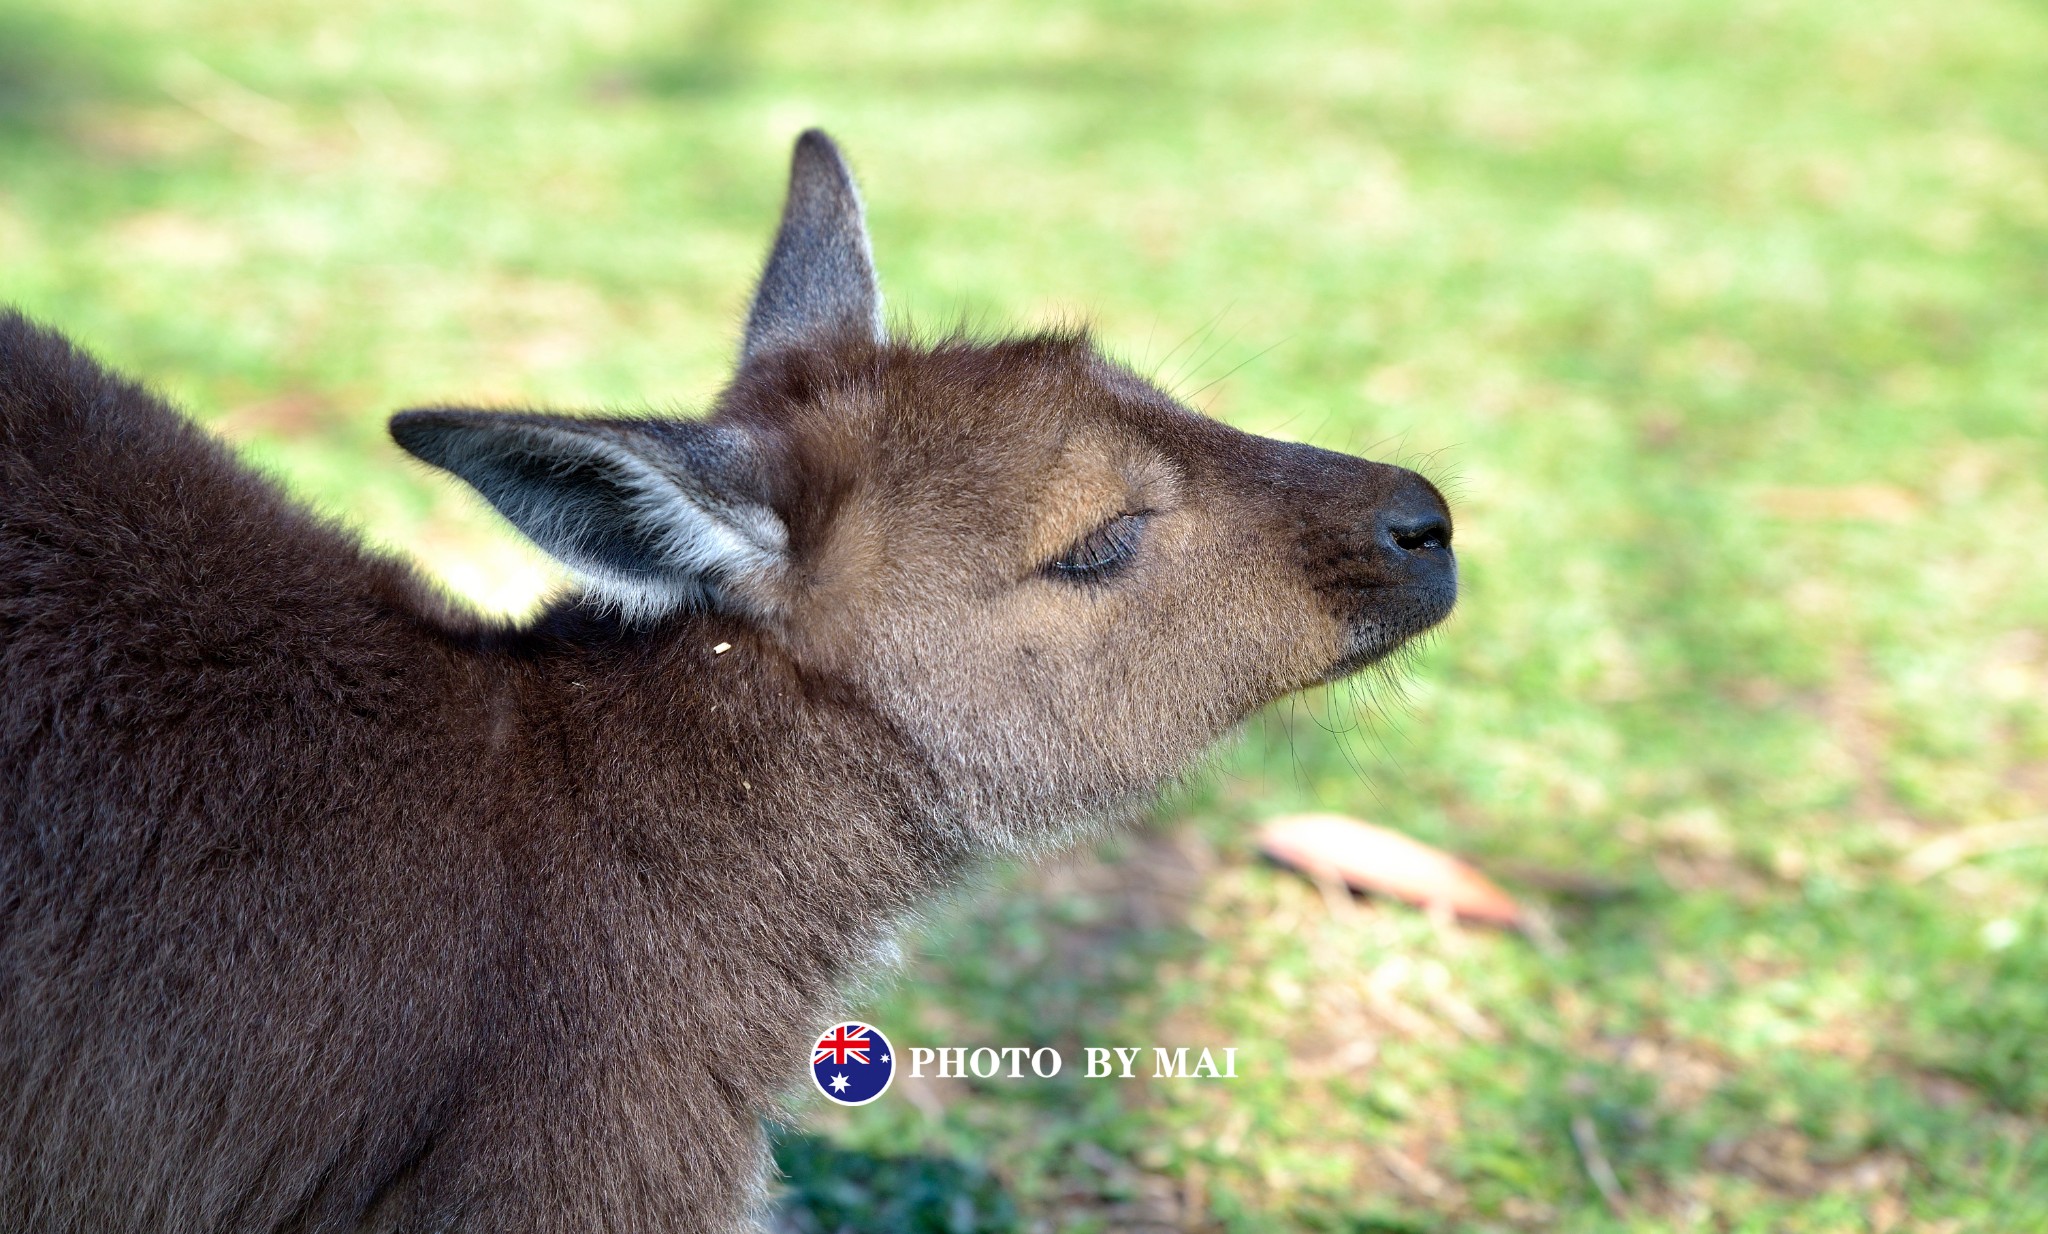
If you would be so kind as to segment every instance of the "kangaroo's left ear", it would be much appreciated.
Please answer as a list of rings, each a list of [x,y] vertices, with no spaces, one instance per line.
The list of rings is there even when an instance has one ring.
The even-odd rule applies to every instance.
[[[741,365],[775,349],[855,338],[881,343],[886,339],[881,302],[859,193],[838,147],[822,131],[811,128],[798,137],[793,156],[788,194],[775,244],[754,296],[742,346]]]
[[[391,419],[391,436],[408,452],[467,481],[517,528],[581,578],[591,598],[642,621],[685,608],[705,607],[765,615],[787,558],[787,529],[768,503],[767,460],[758,442],[743,430],[691,421],[608,419],[440,408],[403,412]]]

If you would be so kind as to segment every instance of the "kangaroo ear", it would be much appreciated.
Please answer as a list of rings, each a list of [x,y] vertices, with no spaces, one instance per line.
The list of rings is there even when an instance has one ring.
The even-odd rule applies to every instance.
[[[836,145],[821,131],[813,128],[800,135],[794,150],[788,194],[775,244],[753,298],[742,347],[741,365],[768,351],[844,337],[885,342],[880,293],[875,275],[861,200],[849,170]]]
[[[786,527],[766,502],[767,487],[759,443],[741,430],[695,422],[607,419],[449,409],[403,411],[391,419],[391,436],[408,452],[467,481],[522,533],[581,577],[591,597],[641,621],[691,606],[758,612],[768,607],[773,583],[786,558]]]

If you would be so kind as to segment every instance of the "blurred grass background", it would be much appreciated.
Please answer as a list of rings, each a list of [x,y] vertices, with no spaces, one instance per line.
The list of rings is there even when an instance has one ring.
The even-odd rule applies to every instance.
[[[152,381],[306,495],[495,609],[520,610],[554,577],[464,494],[404,463],[382,434],[387,411],[436,399],[691,410],[717,390],[777,207],[790,138],[812,122],[839,136],[862,174],[891,311],[928,329],[1091,320],[1106,348],[1243,428],[1416,461],[1455,481],[1466,598],[1400,697],[1333,692],[1280,705],[1142,835],[1044,871],[1009,872],[916,935],[905,976],[861,1006],[906,1043],[1238,1045],[1240,1079],[1227,1083],[918,1083],[856,1112],[792,1106],[789,1228],[809,1230],[2037,1230],[2048,1226],[2048,850],[2025,824],[2048,810],[2048,10],[2031,0],[1447,0],[882,4],[232,0],[0,0],[0,294]],[[1337,905],[1252,857],[1249,825],[1298,807],[1351,811],[1473,855],[1554,919],[1558,946],[1452,927],[1382,902]],[[1913,855],[1954,835],[1974,854],[1930,875]],[[1612,1197],[1589,1180],[1588,1142],[1616,1173]]]

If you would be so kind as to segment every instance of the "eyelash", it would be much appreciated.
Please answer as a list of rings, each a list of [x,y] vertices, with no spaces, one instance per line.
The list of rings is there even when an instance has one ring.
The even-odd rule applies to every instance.
[[[1122,515],[1107,521],[1076,543],[1046,568],[1050,575],[1073,582],[1094,582],[1109,577],[1129,562],[1138,549],[1143,526],[1150,512]]]

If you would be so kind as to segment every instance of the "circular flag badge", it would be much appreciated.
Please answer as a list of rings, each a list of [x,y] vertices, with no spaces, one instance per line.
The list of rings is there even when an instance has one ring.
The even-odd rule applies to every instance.
[[[854,1106],[867,1104],[883,1094],[893,1078],[895,1067],[893,1049],[880,1031],[859,1022],[845,1022],[835,1026],[815,1042],[811,1070],[815,1084],[826,1097],[840,1104]]]

